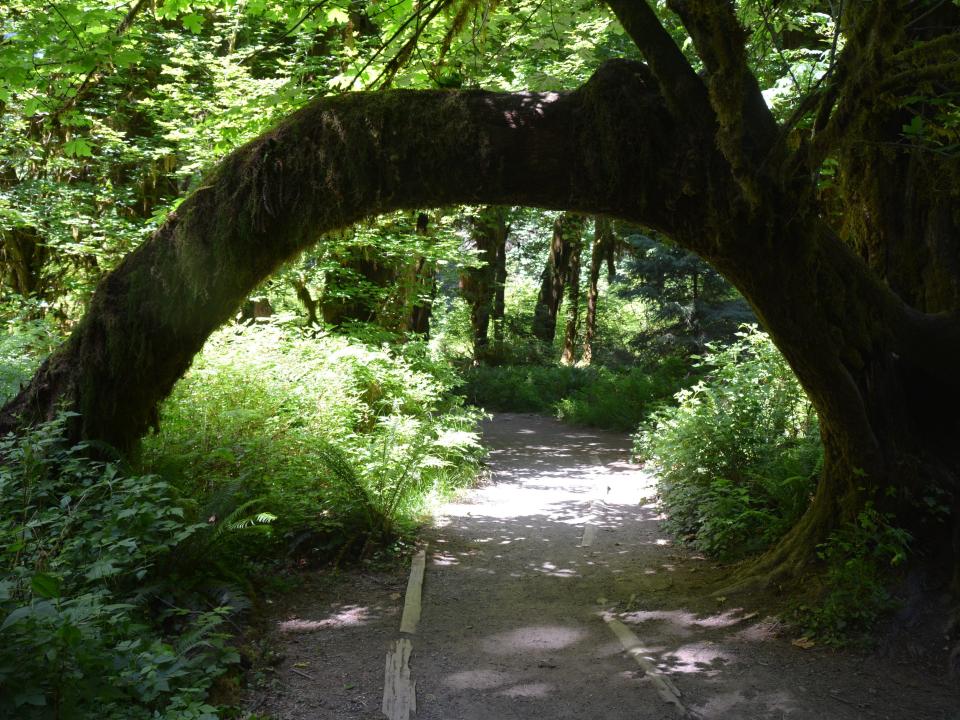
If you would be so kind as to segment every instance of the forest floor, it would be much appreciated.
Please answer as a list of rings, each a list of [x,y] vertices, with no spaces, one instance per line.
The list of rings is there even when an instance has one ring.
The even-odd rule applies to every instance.
[[[399,633],[410,566],[384,571],[317,571],[306,576],[302,588],[277,605],[265,634],[271,660],[256,670],[246,704],[249,713],[278,720],[381,718],[386,683],[390,720],[408,718],[403,696],[415,690],[416,712],[408,715],[423,720],[487,720],[597,718],[604,720],[694,718],[763,718],[960,720],[960,688],[946,676],[942,638],[885,643],[883,651],[844,651],[794,645],[795,635],[771,615],[780,600],[772,596],[729,599],[714,595],[726,571],[697,554],[675,547],[659,526],[653,477],[629,462],[629,439],[622,435],[571,427],[540,416],[502,414],[485,424],[484,438],[490,450],[490,480],[445,506],[423,534],[426,559],[420,620],[413,634]]]

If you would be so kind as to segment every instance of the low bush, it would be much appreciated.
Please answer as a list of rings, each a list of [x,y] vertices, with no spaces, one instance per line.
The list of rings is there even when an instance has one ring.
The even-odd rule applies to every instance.
[[[634,429],[660,403],[668,399],[690,380],[687,363],[678,358],[669,358],[653,368],[638,367],[614,369],[598,366],[579,367],[571,366],[477,366],[466,371],[462,392],[470,403],[495,412],[532,412],[549,413],[571,423],[625,431]]]
[[[187,521],[173,488],[156,476],[125,473],[117,463],[88,460],[85,446],[63,445],[63,417],[17,438],[0,438],[0,561],[3,565],[0,599],[0,716],[13,718],[196,719],[215,718],[214,709],[204,702],[210,685],[237,656],[225,646],[225,635],[219,630],[228,607],[182,607],[176,570],[171,558],[188,543],[210,532],[206,525]]]
[[[881,616],[898,606],[889,589],[891,572],[906,561],[912,539],[907,531],[894,525],[892,516],[880,512],[870,503],[855,520],[840,527],[831,534],[827,541],[818,547],[818,557],[826,563],[825,590],[815,606],[799,606],[795,617],[806,634],[828,644],[842,645],[864,639]]]
[[[808,506],[823,459],[816,416],[796,378],[767,335],[752,327],[739,334],[737,342],[725,347],[715,346],[701,359],[706,376],[690,388],[676,394],[677,405],[659,410],[637,435],[635,449],[640,458],[653,462],[660,471],[659,489],[668,529],[694,546],[722,560],[731,560],[762,550],[788,530]]]
[[[270,325],[226,328],[213,336],[162,408],[160,432],[144,440],[143,467],[171,480],[190,501],[190,514],[223,530],[218,542],[231,547],[233,555],[254,560],[304,552],[326,554],[351,547],[358,551],[388,540],[415,523],[432,495],[473,478],[481,451],[475,429],[478,413],[447,392],[456,379],[445,363],[433,360],[422,344],[411,342],[395,350],[373,347],[347,337],[312,338],[295,329]]]
[[[412,528],[432,498],[474,477],[481,452],[475,428],[479,414],[447,391],[458,381],[447,364],[432,357],[423,343],[409,342],[392,350],[341,337],[314,338],[294,328],[270,325],[250,327],[229,326],[214,335],[161,409],[161,430],[145,439],[133,469],[120,460],[94,460],[88,447],[62,443],[64,419],[0,441],[0,637],[0,717],[87,719],[213,720],[221,712],[208,704],[211,687],[236,658],[222,624],[249,607],[257,592],[294,559],[330,560],[348,553],[364,557]],[[109,449],[98,445],[96,455],[109,455]]]

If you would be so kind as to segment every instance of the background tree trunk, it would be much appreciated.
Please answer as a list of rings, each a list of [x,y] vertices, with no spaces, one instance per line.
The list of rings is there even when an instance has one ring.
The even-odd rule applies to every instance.
[[[549,253],[541,278],[541,286],[536,303],[532,330],[535,337],[546,343],[552,343],[555,337],[557,318],[563,300],[564,288],[569,276],[570,264],[575,246],[579,241],[583,220],[571,213],[563,213],[555,220]]]
[[[3,279],[12,291],[26,297],[34,296],[41,297],[45,294],[42,284],[42,272],[47,256],[47,252],[34,228],[19,225],[0,235],[0,266],[3,270]]]
[[[505,292],[507,277],[506,249],[506,241],[510,228],[506,226],[504,236],[504,242],[498,246],[496,258],[494,305],[492,318],[494,327],[495,353],[498,358],[503,356],[505,306]]]
[[[421,257],[416,260],[413,275],[413,290],[414,296],[409,327],[412,332],[423,335],[429,340],[430,330],[430,320],[432,313],[432,304],[435,291],[435,279],[436,269],[433,262],[428,262],[426,258]],[[416,231],[418,235],[426,236],[428,231],[429,216],[425,213],[418,213]]]
[[[582,247],[582,235],[572,242],[568,271],[567,284],[568,297],[567,314],[563,347],[561,355],[561,363],[565,365],[572,365],[575,361],[575,352],[576,340],[579,323],[580,295],[580,279]]]
[[[320,324],[317,311],[319,303],[312,295],[306,284],[305,278],[299,277],[294,280],[293,283],[298,300],[303,304],[308,314],[307,322],[309,326],[316,326]]]
[[[611,221],[604,217],[596,217],[595,223],[588,280],[587,303],[583,349],[580,364],[586,366],[592,364],[594,339],[596,335],[596,318],[599,293],[598,284],[602,265],[605,261],[608,266],[608,277],[612,281],[614,273],[614,251],[616,239],[614,235]]]
[[[495,309],[497,294],[498,264],[500,256],[505,256],[505,246],[507,233],[506,208],[493,206],[481,209],[472,219],[472,227],[471,238],[478,253],[477,258],[482,264],[478,267],[467,268],[462,272],[460,285],[462,294],[470,306],[471,326],[475,361],[481,361],[489,355],[489,327],[492,313]]]

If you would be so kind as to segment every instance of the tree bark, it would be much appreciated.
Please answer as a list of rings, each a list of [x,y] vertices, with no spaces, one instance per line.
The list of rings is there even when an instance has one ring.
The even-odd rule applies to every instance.
[[[561,364],[568,365],[574,364],[576,340],[579,323],[580,293],[580,280],[582,245],[582,237],[578,237],[572,242],[567,277],[567,288],[568,294],[567,315],[563,347],[561,355]]]
[[[564,289],[569,276],[570,266],[575,246],[579,243],[582,232],[583,219],[571,213],[563,213],[556,220],[553,227],[553,233],[547,260],[541,276],[541,286],[535,308],[532,331],[535,337],[546,343],[552,343],[556,334],[557,319],[563,300]]]
[[[506,209],[502,207],[487,207],[480,210],[472,219],[472,241],[478,253],[477,259],[481,262],[481,266],[467,268],[462,272],[460,286],[461,292],[470,305],[471,313],[471,327],[475,362],[485,360],[489,354],[489,325],[495,309],[498,290],[497,281],[499,276],[498,261],[504,252],[507,232]]]
[[[612,224],[608,218],[599,217],[595,218],[594,239],[592,244],[591,261],[588,278],[587,307],[583,347],[580,364],[586,366],[592,364],[594,340],[596,335],[596,318],[599,293],[598,286],[602,265],[606,262],[608,266],[608,275],[612,278],[614,271],[614,254],[615,238],[613,231]]]

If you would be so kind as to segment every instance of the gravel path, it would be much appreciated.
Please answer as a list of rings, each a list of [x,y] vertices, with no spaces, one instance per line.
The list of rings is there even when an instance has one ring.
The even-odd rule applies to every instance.
[[[659,528],[652,477],[628,461],[630,440],[622,435],[575,428],[538,416],[502,414],[484,427],[492,481],[444,508],[424,538],[428,545],[420,622],[414,635],[398,634],[407,574],[352,573],[334,577],[318,572],[278,615],[271,636],[278,662],[262,674],[262,688],[251,693],[249,705],[263,716],[284,720],[324,718],[381,718],[385,657],[402,637],[410,642],[409,673],[416,690],[416,718],[423,720],[606,719],[743,718],[960,720],[960,693],[940,669],[939,649],[885,658],[793,646],[778,622],[758,611],[710,594],[724,571],[698,556],[675,548]],[[393,716],[407,717],[403,707]]]

